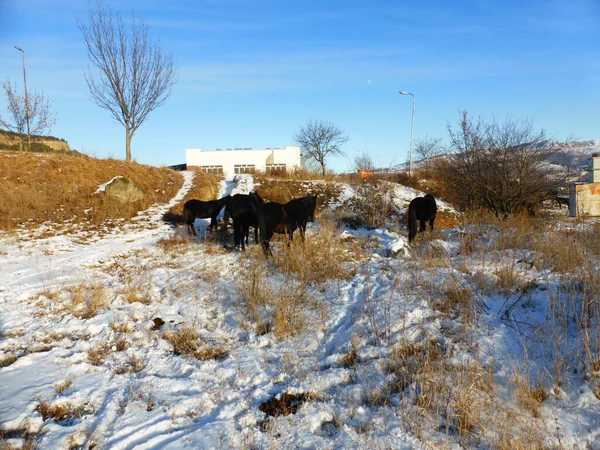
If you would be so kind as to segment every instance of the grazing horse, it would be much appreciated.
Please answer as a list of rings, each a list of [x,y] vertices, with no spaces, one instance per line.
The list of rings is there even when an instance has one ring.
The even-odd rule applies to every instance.
[[[234,248],[240,246],[245,251],[244,238],[248,244],[249,226],[252,225],[255,227],[255,242],[258,242],[258,208],[265,202],[256,191],[249,194],[238,194],[234,195],[225,210],[225,214],[231,218],[233,222],[234,242]]]
[[[314,222],[314,217],[316,205],[316,195],[291,200],[290,202],[283,204],[272,202],[263,204],[259,209],[258,220],[260,235],[260,240],[266,257],[272,254],[270,247],[270,241],[274,233],[287,234],[291,242],[294,231],[299,227],[302,240],[304,240],[306,226],[308,221]]]
[[[429,222],[430,228],[433,231],[437,208],[435,198],[430,194],[428,194],[423,197],[416,197],[409,203],[408,212],[408,220],[409,242],[413,240],[417,233],[417,219],[420,223],[419,231],[425,231],[427,222]]]
[[[197,233],[194,224],[196,218],[210,218],[211,220],[208,230],[217,229],[217,217],[222,208],[230,202],[232,197],[228,195],[218,200],[206,201],[190,200],[185,203],[183,209],[183,214],[184,220],[187,225],[189,233],[197,237]]]

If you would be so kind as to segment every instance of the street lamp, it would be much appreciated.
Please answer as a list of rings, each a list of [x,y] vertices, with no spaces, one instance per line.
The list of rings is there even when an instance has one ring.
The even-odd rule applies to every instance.
[[[24,77],[25,101],[25,115],[27,127],[28,144],[28,148],[30,148],[30,134],[29,111],[28,94],[26,80],[25,51],[20,47],[16,45],[13,47],[22,53],[23,77]]]
[[[411,131],[410,135],[409,158],[409,176],[412,176],[412,149],[413,131],[414,125],[415,103],[415,98],[413,94],[409,92],[404,91],[400,91],[398,92],[402,95],[411,95],[412,97],[412,110]]]

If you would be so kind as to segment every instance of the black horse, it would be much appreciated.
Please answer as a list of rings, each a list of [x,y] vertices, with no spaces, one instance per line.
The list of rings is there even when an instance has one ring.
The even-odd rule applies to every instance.
[[[434,227],[434,223],[437,211],[437,207],[435,199],[431,194],[428,194],[423,197],[416,197],[409,203],[408,212],[408,220],[409,242],[413,240],[417,233],[417,219],[420,223],[419,231],[425,231],[427,222],[429,222],[430,228],[432,231]]]
[[[225,215],[231,218],[233,223],[234,243],[234,247],[240,247],[245,251],[244,238],[248,244],[249,226],[253,225],[255,229],[255,242],[258,242],[258,212],[259,206],[265,202],[256,191],[249,194],[238,194],[234,195],[226,207],[225,211]]]
[[[189,233],[197,236],[196,230],[194,224],[196,218],[210,218],[211,220],[208,230],[217,229],[217,217],[222,208],[230,202],[232,197],[228,195],[218,200],[206,201],[190,200],[185,203],[183,209],[183,214],[184,220],[187,225]]]
[[[299,228],[302,240],[304,240],[306,227],[308,221],[314,222],[314,217],[316,205],[316,195],[291,200],[290,202],[283,204],[272,202],[266,203],[259,207],[258,221],[260,233],[260,240],[265,256],[273,255],[270,248],[270,241],[274,233],[287,234],[291,242],[294,231]]]

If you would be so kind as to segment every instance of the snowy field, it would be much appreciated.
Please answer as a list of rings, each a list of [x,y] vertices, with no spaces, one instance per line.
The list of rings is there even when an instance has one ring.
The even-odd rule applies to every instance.
[[[494,241],[502,231],[492,226],[436,231],[409,247],[404,230],[342,228],[335,231],[340,261],[345,273],[333,279],[300,285],[293,274],[283,273],[273,261],[264,261],[258,247],[251,245],[246,253],[226,249],[206,233],[207,221],[197,220],[200,237],[188,240],[184,225],[175,230],[160,217],[191,188],[193,173],[185,172],[184,186],[170,204],[156,205],[113,234],[96,239],[76,234],[40,239],[4,235],[0,239],[0,391],[1,447],[56,449],[302,448],[307,449],[519,448],[522,443],[542,444],[548,448],[600,448],[600,403],[594,381],[600,367],[589,368],[597,343],[593,335],[583,346],[581,332],[563,295],[577,296],[580,291],[566,292],[560,276],[536,263],[533,251],[497,248]],[[278,332],[282,312],[274,301],[252,309],[247,294],[253,278],[279,298],[291,294],[288,328]],[[237,182],[222,182],[222,195],[253,190],[252,177],[243,177]],[[263,411],[269,399],[284,400],[286,392],[295,398],[282,414],[272,416]],[[397,185],[393,200],[403,209],[418,192]],[[320,217],[307,230],[307,241],[315,240],[322,233]],[[275,254],[286,251],[281,241],[273,249]],[[556,314],[557,305],[564,305],[564,316]]]

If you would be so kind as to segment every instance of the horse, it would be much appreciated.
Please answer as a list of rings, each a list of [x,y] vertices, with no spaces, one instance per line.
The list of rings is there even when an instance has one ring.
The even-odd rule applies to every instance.
[[[183,216],[184,220],[187,225],[189,234],[197,235],[197,234],[194,224],[196,218],[210,218],[211,220],[208,230],[217,229],[217,217],[222,208],[230,202],[232,198],[229,194],[221,199],[209,201],[189,200],[184,204],[183,211]]]
[[[256,191],[249,194],[238,194],[234,195],[228,204],[225,209],[225,214],[231,218],[233,222],[234,242],[234,247],[240,247],[245,251],[244,238],[248,244],[249,226],[253,225],[255,229],[255,242],[258,242],[258,212],[259,206],[265,202]]]
[[[270,245],[270,241],[274,233],[287,234],[291,242],[294,231],[299,228],[303,242],[305,238],[305,231],[308,221],[314,222],[314,217],[316,206],[316,195],[294,199],[285,204],[281,204],[276,202],[269,202],[260,206],[258,213],[258,220],[260,235],[260,240],[265,256],[272,256]]]
[[[423,197],[416,197],[409,203],[408,210],[408,220],[409,242],[413,240],[417,233],[417,219],[420,223],[419,231],[421,232],[425,231],[427,222],[429,222],[430,228],[432,231],[434,227],[434,223],[437,211],[437,207],[435,199],[431,194],[428,194]]]

